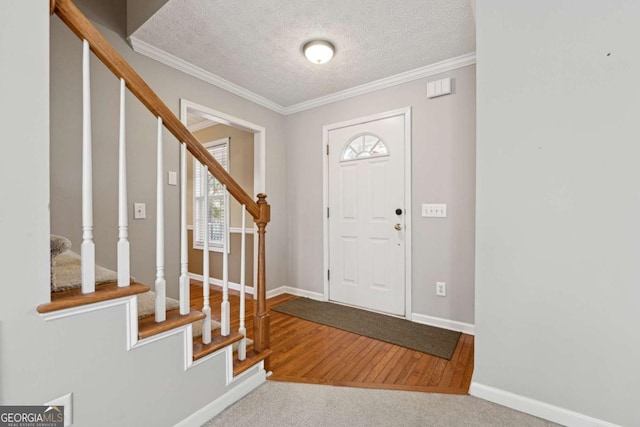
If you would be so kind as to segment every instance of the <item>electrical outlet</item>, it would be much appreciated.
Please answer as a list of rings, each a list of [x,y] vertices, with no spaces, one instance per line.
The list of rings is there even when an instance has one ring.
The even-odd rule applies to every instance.
[[[70,393],[52,400],[43,404],[49,406],[62,406],[64,413],[64,426],[67,427],[72,425],[72,393]]]
[[[145,203],[134,203],[134,219],[145,219],[146,217],[146,207]]]
[[[445,297],[446,295],[446,283],[444,282],[436,282],[436,295],[439,296]]]

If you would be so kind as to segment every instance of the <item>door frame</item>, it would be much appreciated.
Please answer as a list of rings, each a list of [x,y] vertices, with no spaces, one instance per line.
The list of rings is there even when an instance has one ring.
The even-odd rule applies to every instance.
[[[180,120],[186,127],[187,121],[187,109],[196,110],[212,121],[243,130],[254,134],[254,193],[253,198],[259,193],[266,193],[266,129],[263,127],[240,118],[215,110],[211,108],[183,98],[180,98]],[[253,287],[247,286],[247,293],[253,294],[253,298],[257,299],[256,286],[256,282],[258,275],[258,235],[254,224],[253,241]]]
[[[329,139],[329,131],[397,116],[403,116],[405,124],[405,142],[404,146],[405,154],[404,172],[405,192],[404,202],[405,214],[405,301],[405,318],[411,321],[412,309],[412,252],[411,248],[412,222],[412,172],[411,149],[412,139],[411,106],[394,110],[323,126],[322,156],[323,160],[323,277],[324,286],[323,301],[329,301],[329,279],[328,275],[329,267],[329,219],[326,212],[329,207],[329,164],[327,150]]]

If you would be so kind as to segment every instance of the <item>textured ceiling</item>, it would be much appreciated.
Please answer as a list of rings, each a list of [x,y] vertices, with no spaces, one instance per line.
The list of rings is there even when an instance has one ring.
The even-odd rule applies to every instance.
[[[281,105],[286,107],[475,51],[475,24],[470,0],[267,0],[171,0],[131,36]],[[323,65],[314,65],[307,61],[300,48],[304,42],[317,38],[330,40],[336,47],[336,54],[332,61]]]

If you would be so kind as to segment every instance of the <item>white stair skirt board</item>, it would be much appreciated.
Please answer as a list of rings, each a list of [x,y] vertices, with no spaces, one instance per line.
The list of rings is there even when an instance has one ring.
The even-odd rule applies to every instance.
[[[469,393],[471,395],[506,407],[548,420],[560,424],[575,427],[620,427],[620,426],[560,407],[519,395],[499,389],[472,382]]]
[[[248,394],[266,381],[266,374],[264,369],[260,369],[254,374],[250,376],[239,378],[236,386],[229,391],[183,420],[176,424],[175,427],[198,427],[217,415],[225,409]]]
[[[475,325],[471,324],[447,319],[436,317],[426,315],[417,313],[411,313],[411,321],[418,323],[437,327],[441,328],[460,332],[471,335],[475,335]]]
[[[283,286],[267,291],[266,296],[267,299],[284,294],[289,294],[302,297],[306,297],[315,300],[320,301],[324,301],[324,297],[322,293],[319,293],[287,286]]]

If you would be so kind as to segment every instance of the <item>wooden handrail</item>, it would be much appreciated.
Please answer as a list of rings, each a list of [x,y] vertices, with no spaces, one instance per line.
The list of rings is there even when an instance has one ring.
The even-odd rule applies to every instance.
[[[211,174],[222,184],[226,186],[229,192],[240,204],[244,204],[256,222],[261,216],[260,207],[215,159],[137,73],[111,45],[94,26],[70,0],[50,0],[50,6],[65,24],[82,40],[87,40],[93,53],[119,78],[124,79],[129,90],[157,117],[161,117],[164,125],[179,141],[184,143],[191,154],[203,164],[207,166]]]
[[[270,206],[266,201],[266,195],[262,193],[257,195],[258,201],[254,201],[162,101],[140,76],[112,46],[70,0],[50,0],[50,14],[56,13],[65,24],[82,40],[87,40],[93,53],[119,78],[123,79],[129,89],[156,117],[160,117],[164,125],[189,151],[198,161],[207,166],[209,171],[219,182],[223,184],[234,198],[244,205],[258,227],[258,254],[257,301],[254,319],[254,349],[263,355],[265,362],[265,369],[269,370],[270,338],[270,320],[266,305],[266,227],[270,220]]]

